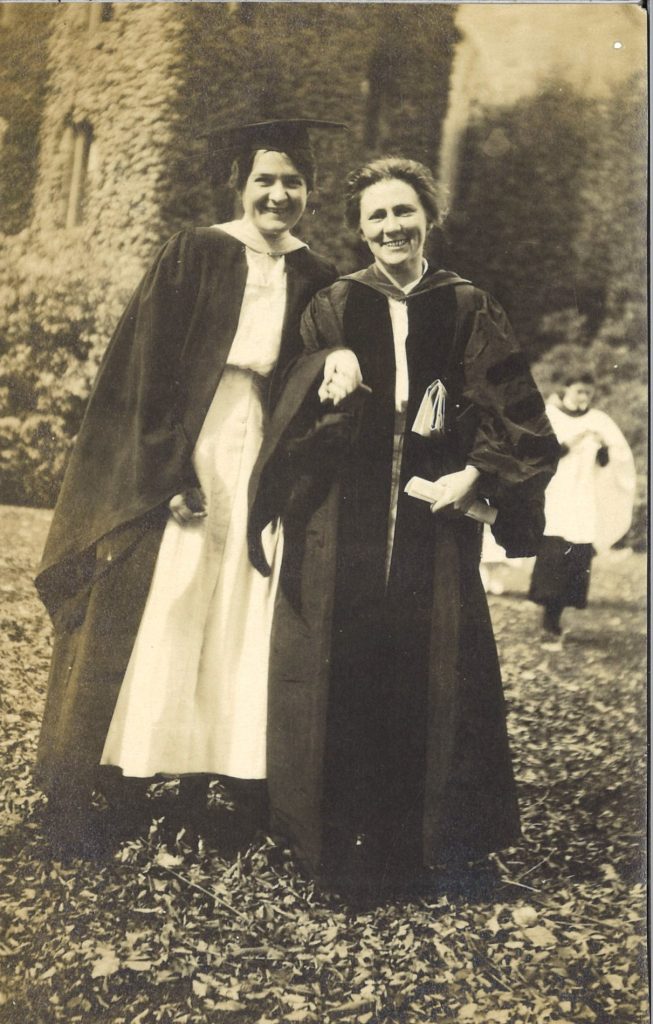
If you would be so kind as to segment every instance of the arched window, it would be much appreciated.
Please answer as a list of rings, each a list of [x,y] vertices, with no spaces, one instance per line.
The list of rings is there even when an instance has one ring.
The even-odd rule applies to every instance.
[[[85,123],[68,125],[64,131],[61,146],[64,155],[65,169],[63,182],[64,210],[64,225],[68,229],[78,226],[84,221],[88,174],[93,138],[92,130],[89,124]]]

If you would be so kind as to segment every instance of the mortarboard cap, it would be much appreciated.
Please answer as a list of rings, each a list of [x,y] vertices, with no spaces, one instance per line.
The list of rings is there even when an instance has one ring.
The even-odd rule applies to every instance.
[[[212,153],[216,155],[222,152],[256,148],[280,148],[291,147],[310,148],[310,131],[320,129],[349,130],[344,123],[310,118],[288,118],[271,120],[247,124],[222,126],[208,129],[201,133],[202,137],[207,138]]]

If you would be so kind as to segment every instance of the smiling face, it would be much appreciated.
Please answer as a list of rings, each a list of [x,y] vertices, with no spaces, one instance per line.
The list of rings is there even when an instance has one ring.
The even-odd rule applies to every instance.
[[[306,179],[285,154],[271,150],[260,150],[255,156],[251,171],[241,194],[245,219],[250,221],[264,237],[278,237],[293,228],[302,216],[306,206],[308,195]]]
[[[360,200],[360,234],[367,244],[378,265],[402,286],[412,283],[421,275],[424,246],[430,225],[419,195],[411,185],[401,179],[393,178],[379,181],[363,190]]]

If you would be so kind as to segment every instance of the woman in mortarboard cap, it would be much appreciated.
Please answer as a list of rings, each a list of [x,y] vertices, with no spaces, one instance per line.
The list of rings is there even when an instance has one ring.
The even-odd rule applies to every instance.
[[[233,163],[234,183],[242,202],[243,216],[226,224],[180,231],[163,246],[135,292],[108,347],[65,476],[37,580],[38,589],[55,623],[54,653],[38,754],[38,779],[49,796],[52,823],[60,841],[86,849],[94,842],[89,816],[90,798],[100,765],[115,767],[104,778],[131,780],[148,780],[160,773],[182,776],[182,803],[206,806],[206,781],[211,774],[248,782],[244,795],[252,805],[262,804],[266,762],[266,705],[269,632],[281,544],[280,532],[270,529],[264,539],[273,574],[266,580],[249,565],[245,535],[247,484],[285,368],[299,350],[299,316],[313,294],[335,278],[335,268],[292,234],[304,211],[316,172],[308,132],[343,125],[293,118],[208,132],[212,160]]]

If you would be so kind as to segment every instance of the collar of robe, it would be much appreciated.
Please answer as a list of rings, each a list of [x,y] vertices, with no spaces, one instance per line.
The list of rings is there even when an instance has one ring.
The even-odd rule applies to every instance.
[[[252,223],[244,218],[221,224],[215,225],[216,228],[233,237],[255,252],[262,254],[278,256],[287,254],[303,248],[307,248],[306,244],[288,232],[276,238],[267,238],[260,233]]]
[[[341,277],[342,280],[352,280],[371,288],[389,298],[406,301],[416,296],[437,288],[453,284],[472,283],[453,272],[445,270],[436,270],[430,266],[419,281],[411,291],[406,293],[388,277],[374,263],[365,269]]]

